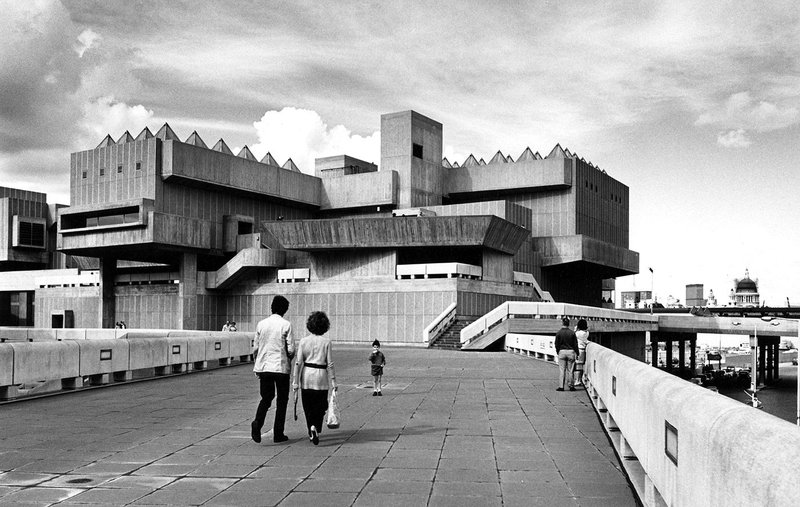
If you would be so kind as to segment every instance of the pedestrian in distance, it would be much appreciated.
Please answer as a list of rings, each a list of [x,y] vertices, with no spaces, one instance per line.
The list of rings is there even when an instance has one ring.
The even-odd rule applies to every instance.
[[[329,389],[337,392],[338,387],[336,383],[331,341],[329,337],[325,336],[330,327],[330,322],[326,314],[321,311],[315,311],[310,314],[305,325],[310,334],[300,340],[294,368],[294,380],[292,386],[293,391],[300,389],[301,399],[310,441],[317,446],[319,442],[319,435],[322,430],[325,413],[328,409],[328,401]]]
[[[575,384],[584,385],[585,379],[586,348],[589,340],[588,322],[584,319],[579,319],[576,328],[576,337],[578,341],[578,348],[579,350],[575,365],[575,375],[576,379]]]
[[[286,414],[289,396],[291,369],[291,363],[296,351],[290,322],[284,318],[290,303],[285,297],[279,295],[274,297],[271,306],[272,314],[258,323],[253,344],[253,354],[255,358],[254,371],[259,380],[260,399],[254,419],[251,424],[251,437],[257,443],[261,443],[261,430],[264,424],[267,412],[271,405],[273,398],[276,398],[275,416],[273,426],[273,442],[278,443],[288,440],[284,432]]]
[[[555,349],[558,357],[559,373],[559,387],[555,390],[563,392],[566,384],[570,391],[575,391],[574,384],[574,367],[576,358],[579,352],[578,341],[575,332],[570,329],[570,320],[566,317],[562,319],[562,328],[556,333],[555,340]]]
[[[369,357],[369,360],[371,364],[371,374],[373,377],[373,382],[374,390],[372,396],[382,396],[382,379],[384,367],[386,362],[384,354],[380,350],[380,343],[377,339],[372,342],[373,350]]]

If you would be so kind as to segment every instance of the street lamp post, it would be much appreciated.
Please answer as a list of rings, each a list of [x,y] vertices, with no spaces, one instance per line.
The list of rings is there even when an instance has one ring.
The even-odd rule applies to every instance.
[[[754,334],[750,337],[751,355],[751,386],[749,395],[750,395],[753,408],[759,408],[761,404],[757,397],[757,378],[758,380],[757,367],[758,339],[757,332],[757,322],[754,322]],[[766,316],[762,316],[760,320],[767,322],[774,326],[780,325],[780,321],[774,320],[774,317]],[[800,387],[798,387],[798,425],[800,425]],[[740,325],[742,322],[733,322],[732,324],[736,326]],[[798,370],[800,373],[800,365]]]

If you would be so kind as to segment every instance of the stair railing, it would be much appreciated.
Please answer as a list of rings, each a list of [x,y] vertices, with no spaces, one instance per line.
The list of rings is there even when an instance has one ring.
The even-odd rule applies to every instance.
[[[423,330],[422,339],[423,343],[429,345],[436,341],[455,320],[456,314],[456,303],[452,303]]]

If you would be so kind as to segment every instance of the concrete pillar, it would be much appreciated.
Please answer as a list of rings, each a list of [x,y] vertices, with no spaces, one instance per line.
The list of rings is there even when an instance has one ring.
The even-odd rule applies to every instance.
[[[193,253],[183,253],[180,258],[179,275],[179,286],[178,317],[177,328],[189,330],[197,329],[197,307],[196,303],[197,299],[197,255]]]
[[[757,380],[757,385],[763,384],[765,380],[766,366],[766,345],[762,343],[759,343],[758,348],[758,360],[757,369],[758,373]]]
[[[780,354],[779,343],[775,343],[777,344],[774,344],[775,350],[775,368],[774,377],[775,381],[779,381],[779,374]]]
[[[654,368],[658,366],[658,349],[659,343],[657,338],[651,338],[651,364]]]
[[[768,344],[765,346],[766,352],[766,379],[765,383],[771,384],[773,380],[774,358],[774,348],[772,344]]]
[[[696,336],[690,339],[690,365],[693,378],[695,375],[697,370],[696,365],[696,344],[697,340]]]
[[[686,340],[680,337],[679,342],[679,372],[682,377],[685,373],[685,360],[686,344]]]
[[[668,372],[672,372],[672,356],[673,344],[672,340],[668,339],[667,338],[666,342],[666,369]]]
[[[114,328],[116,321],[116,314],[114,286],[117,268],[117,259],[104,257],[99,259],[100,275],[100,291],[101,295],[100,308],[98,319],[98,327],[103,328]]]

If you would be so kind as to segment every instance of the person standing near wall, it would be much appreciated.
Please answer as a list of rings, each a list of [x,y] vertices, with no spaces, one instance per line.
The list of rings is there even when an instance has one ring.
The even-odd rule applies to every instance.
[[[576,384],[583,385],[584,381],[584,373],[586,357],[586,348],[589,341],[588,322],[584,319],[579,319],[575,332],[578,344],[579,353],[575,365],[575,376],[577,380],[573,383]]]
[[[570,391],[575,391],[573,382],[575,361],[579,351],[578,346],[578,341],[575,332],[569,328],[570,320],[566,317],[562,319],[562,328],[556,333],[554,346],[558,356],[559,374],[559,387],[555,390],[560,391],[564,391],[565,384],[568,385]]]
[[[291,332],[291,323],[283,318],[289,307],[289,301],[284,297],[279,295],[274,297],[271,306],[272,315],[260,321],[257,326],[253,347],[253,354],[255,358],[254,372],[259,379],[260,399],[254,420],[251,424],[251,437],[257,443],[261,443],[261,431],[269,408],[273,399],[277,394],[273,433],[273,442],[278,443],[287,441],[288,437],[284,434],[285,419],[289,396],[291,369],[291,361],[295,353],[295,344]]]

